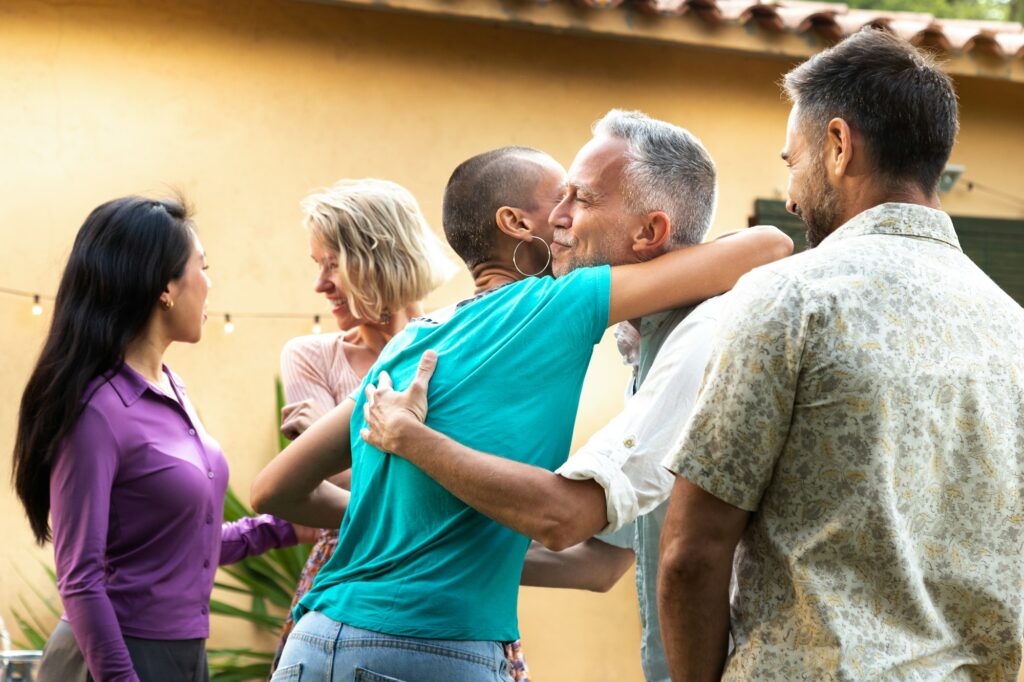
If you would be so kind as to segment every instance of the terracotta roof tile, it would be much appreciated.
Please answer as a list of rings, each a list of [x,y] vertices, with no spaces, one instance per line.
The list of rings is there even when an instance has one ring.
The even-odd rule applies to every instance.
[[[932,14],[851,9],[846,4],[795,0],[772,2],[752,2],[748,0],[575,0],[583,5],[597,10],[625,5],[645,13],[672,16],[691,14],[712,25],[730,24],[751,25],[770,33],[812,33],[827,42],[836,42],[867,25],[890,30],[918,46],[948,53],[960,53],[1004,60],[1024,58],[1024,28],[1018,23],[935,18]]]

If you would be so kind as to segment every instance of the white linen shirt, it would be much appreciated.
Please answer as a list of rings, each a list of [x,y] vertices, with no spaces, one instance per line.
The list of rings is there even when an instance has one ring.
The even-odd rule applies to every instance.
[[[675,477],[660,461],[673,449],[692,411],[711,352],[715,326],[728,296],[724,295],[704,301],[673,329],[662,345],[639,390],[628,400],[624,410],[590,438],[585,445],[556,470],[559,475],[574,480],[593,479],[605,489],[608,523],[601,534],[614,532],[638,517],[653,510],[670,495]],[[642,319],[641,337],[647,332],[646,325],[657,324],[658,315]]]

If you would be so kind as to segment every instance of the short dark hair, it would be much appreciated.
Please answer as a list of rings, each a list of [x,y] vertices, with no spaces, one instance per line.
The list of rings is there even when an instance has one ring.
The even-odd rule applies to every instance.
[[[479,154],[461,163],[452,174],[445,189],[442,206],[442,223],[447,241],[456,254],[471,268],[490,257],[494,249],[496,233],[495,213],[504,205],[529,210],[536,208],[535,186],[542,172],[537,161],[546,154],[530,147],[508,146]]]
[[[833,47],[816,55],[784,76],[783,87],[790,100],[799,107],[800,125],[811,141],[822,143],[829,119],[840,117],[864,136],[869,159],[878,172],[892,183],[914,183],[929,195],[933,193],[950,154],[958,129],[957,98],[950,78],[938,68],[933,59],[898,37],[884,30],[865,28]]]

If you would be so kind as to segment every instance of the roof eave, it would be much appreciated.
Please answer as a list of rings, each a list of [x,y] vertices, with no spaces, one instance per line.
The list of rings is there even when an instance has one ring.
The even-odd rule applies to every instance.
[[[813,22],[803,22],[794,29],[763,25],[754,17],[745,16],[736,21],[717,20],[713,17],[700,17],[699,2],[686,3],[683,10],[664,14],[638,9],[653,6],[650,2],[635,7],[630,4],[602,9],[570,1],[533,2],[529,0],[306,0],[325,4],[435,16],[456,19],[510,25],[526,29],[683,45],[703,49],[721,50],[796,60],[802,60],[829,46],[838,37],[829,32],[819,33]],[[959,76],[1003,80],[1024,83],[1024,60],[1017,58],[1001,58],[983,50],[956,50],[940,55],[945,71]]]

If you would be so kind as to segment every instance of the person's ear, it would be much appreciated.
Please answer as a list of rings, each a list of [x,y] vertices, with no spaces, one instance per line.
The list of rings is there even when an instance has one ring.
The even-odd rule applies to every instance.
[[[826,128],[825,151],[826,169],[830,177],[837,179],[849,175],[852,170],[852,166],[856,152],[852,131],[848,123],[844,119],[836,117],[830,120]]]
[[[514,239],[521,240],[528,240],[532,232],[530,227],[526,224],[521,210],[517,208],[506,206],[502,206],[496,211],[495,218],[496,225],[500,232]]]
[[[159,304],[166,309],[172,308],[177,297],[180,292],[180,284],[175,280],[171,280],[165,287],[158,300]]]
[[[645,215],[632,236],[632,248],[635,254],[642,260],[647,260],[661,254],[669,243],[671,236],[671,221],[668,215],[662,211],[654,211]]]

